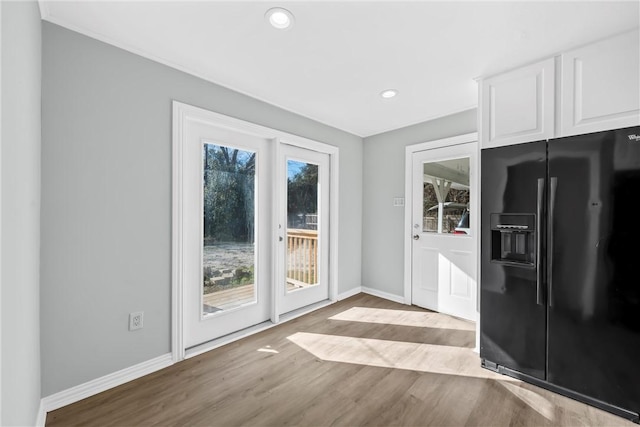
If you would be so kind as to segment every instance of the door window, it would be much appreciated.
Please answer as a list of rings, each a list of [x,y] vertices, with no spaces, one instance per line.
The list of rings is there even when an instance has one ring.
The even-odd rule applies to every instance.
[[[204,143],[203,148],[203,217],[202,288],[202,315],[204,316],[256,302],[255,272],[256,268],[255,239],[255,152],[209,143]]]
[[[289,159],[287,163],[287,265],[287,292],[294,291],[319,284],[318,253],[318,165]]]
[[[423,231],[437,233],[459,235],[471,235],[470,222],[470,163],[468,157],[455,159],[423,163]]]

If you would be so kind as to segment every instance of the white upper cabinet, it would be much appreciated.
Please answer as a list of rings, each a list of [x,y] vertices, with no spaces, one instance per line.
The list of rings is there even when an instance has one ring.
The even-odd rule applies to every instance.
[[[640,125],[640,33],[638,29],[562,53],[557,60],[553,57],[537,63],[481,80],[479,108],[480,120],[481,147],[486,148]]]
[[[483,80],[481,94],[481,120],[482,148],[494,147],[544,139],[554,137],[554,58],[546,60]]]
[[[573,135],[637,125],[640,125],[640,33],[636,30],[567,52],[562,55],[561,112],[561,136]]]

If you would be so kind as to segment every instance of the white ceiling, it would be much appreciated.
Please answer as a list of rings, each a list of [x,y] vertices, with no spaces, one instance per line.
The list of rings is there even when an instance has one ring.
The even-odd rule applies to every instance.
[[[477,103],[477,88],[474,78],[513,68],[604,37],[640,26],[640,1],[548,1],[544,2],[522,1],[499,2],[423,1],[302,1],[298,2],[248,1],[223,2],[213,1],[62,1],[40,0],[44,19],[96,38],[310,118],[364,137],[475,107]],[[295,26],[287,31],[274,30],[264,20],[266,10],[275,6],[285,7],[295,15]],[[400,90],[397,97],[385,101],[378,94],[387,87]]]

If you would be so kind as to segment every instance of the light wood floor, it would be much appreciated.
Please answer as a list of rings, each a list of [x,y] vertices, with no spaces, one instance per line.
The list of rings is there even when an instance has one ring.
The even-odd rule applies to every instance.
[[[145,377],[52,412],[47,415],[47,426],[97,425],[102,426],[138,426],[142,425],[191,426],[326,426],[330,425],[351,426],[476,426],[635,426],[626,420],[528,384],[481,369],[479,357],[473,351],[475,336],[473,324],[418,308],[405,306],[360,293],[353,297],[239,341],[187,360]]]

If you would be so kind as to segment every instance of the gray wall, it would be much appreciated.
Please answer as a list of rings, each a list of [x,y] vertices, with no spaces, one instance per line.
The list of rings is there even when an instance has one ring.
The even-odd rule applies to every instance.
[[[477,130],[476,117],[477,109],[472,109],[466,111],[401,129],[369,137],[364,139],[363,222],[362,255],[362,285],[397,296],[403,297],[404,255],[404,207],[392,207],[393,197],[404,197],[405,175],[405,146],[473,132]]]
[[[176,100],[266,126],[328,143],[340,147],[340,256],[339,293],[361,286],[362,139],[264,103],[49,23],[43,23],[42,259],[41,266],[42,389],[45,396],[170,352],[171,176],[171,100]],[[127,332],[128,312],[145,311],[145,326],[141,331]]]
[[[40,400],[39,250],[40,204],[40,142],[41,34],[40,17],[37,2],[1,2],[2,101],[1,162],[1,226],[2,240],[1,255],[2,312],[1,325],[1,384],[2,390],[0,406],[2,410],[0,425],[33,425],[36,421]]]

